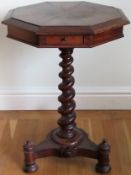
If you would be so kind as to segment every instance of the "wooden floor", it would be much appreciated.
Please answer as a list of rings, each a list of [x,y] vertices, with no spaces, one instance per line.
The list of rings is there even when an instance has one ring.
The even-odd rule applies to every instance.
[[[26,139],[31,139],[34,143],[38,143],[45,138],[45,137],[50,130],[57,126],[55,121],[58,119],[58,115],[56,111],[9,111],[7,112],[0,112],[0,175],[21,175],[25,174],[22,170],[23,163],[23,159],[22,146]],[[89,137],[95,141],[96,143],[100,142],[102,138],[107,138],[112,147],[111,156],[110,156],[112,167],[112,171],[108,175],[131,175],[131,111],[77,111],[77,122],[80,127],[84,129],[89,133]],[[67,159],[51,157],[36,160],[40,167],[37,173],[33,173],[36,175],[95,175],[97,174],[94,169],[96,162],[96,160],[89,159],[80,157]]]

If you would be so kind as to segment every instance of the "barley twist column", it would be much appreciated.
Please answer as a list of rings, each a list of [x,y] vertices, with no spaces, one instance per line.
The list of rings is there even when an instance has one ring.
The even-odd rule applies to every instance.
[[[75,108],[76,106],[74,99],[75,93],[75,91],[73,87],[75,81],[73,76],[72,75],[74,71],[74,69],[72,65],[73,61],[72,52],[73,54],[73,48],[61,48],[59,49],[61,52],[59,56],[63,59],[62,60],[59,65],[62,67],[62,71],[59,74],[59,76],[62,80],[58,87],[62,92],[62,93],[58,98],[58,99],[61,104],[61,105],[58,109],[58,113],[62,114],[61,115],[60,119],[58,120],[58,124],[60,127],[56,130],[54,135],[55,135],[54,140],[60,143],[67,144],[69,143],[67,142],[74,144],[78,142],[82,136],[81,132],[76,126],[75,120],[76,118]],[[71,141],[72,139],[72,143]]]
[[[74,110],[76,105],[75,106],[75,102],[73,99],[75,95],[75,91],[73,88],[74,82],[74,78],[72,75],[72,74],[74,71],[74,69],[72,65],[71,65],[73,61],[73,57],[70,55],[73,53],[73,49],[59,49],[62,51],[60,55],[61,59],[62,57],[62,63],[61,61],[59,65],[62,67],[62,70],[59,75],[62,79],[62,83],[59,85],[59,89],[63,92],[62,93],[58,98],[62,105],[58,108],[58,112],[61,114],[61,118],[58,121],[59,126],[60,124],[60,131],[58,134],[62,137],[67,138],[71,138],[74,136],[75,132],[74,133],[75,121],[76,115]]]

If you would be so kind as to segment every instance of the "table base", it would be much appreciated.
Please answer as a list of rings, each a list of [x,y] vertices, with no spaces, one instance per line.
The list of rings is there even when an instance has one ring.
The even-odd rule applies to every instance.
[[[91,158],[99,160],[96,166],[96,171],[102,173],[106,173],[110,171],[111,167],[109,163],[109,158],[110,146],[105,139],[98,146],[89,139],[87,134],[81,129],[77,128],[75,120],[76,118],[75,107],[76,105],[74,100],[75,92],[74,88],[73,87],[74,81],[75,81],[73,76],[72,75],[74,71],[74,69],[72,65],[73,61],[72,52],[73,54],[73,48],[60,48],[61,53],[60,54],[60,58],[61,56],[62,60],[59,65],[62,67],[62,71],[59,73],[59,77],[63,80],[62,81],[58,87],[62,92],[62,93],[58,98],[58,99],[61,103],[61,105],[58,109],[58,113],[62,114],[61,115],[60,119],[58,121],[59,128],[54,129],[47,137],[43,142],[38,145],[34,145],[29,141],[28,140],[24,146],[25,162],[24,171],[27,172],[35,172],[38,168],[37,164],[35,162],[36,159],[39,158],[50,156],[67,157],[82,156]]]

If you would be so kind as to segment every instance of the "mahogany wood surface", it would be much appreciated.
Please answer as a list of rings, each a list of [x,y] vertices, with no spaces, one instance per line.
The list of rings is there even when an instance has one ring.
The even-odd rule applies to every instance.
[[[110,41],[123,37],[123,26],[129,23],[129,21],[122,11],[120,9],[109,6],[82,1],[74,2],[45,2],[37,4],[21,7],[15,9],[10,11],[7,16],[3,22],[5,24],[8,26],[8,37],[12,38],[31,45],[42,48],[47,47],[64,48],[69,47],[73,48],[77,47],[78,48],[82,48],[92,47],[109,42]],[[66,38],[62,41],[61,38]]]
[[[108,6],[92,3],[82,1],[78,2],[46,2],[17,8],[9,12],[9,13],[3,23],[8,26],[8,37],[9,37],[36,47],[45,48],[43,47],[57,48],[61,51],[60,56],[62,60],[59,65],[61,66],[62,70],[59,74],[59,76],[62,80],[61,84],[58,87],[62,92],[58,99],[62,105],[58,108],[58,113],[60,114],[60,118],[57,123],[58,123],[59,127],[51,131],[44,141],[37,145],[33,145],[31,141],[27,141],[23,148],[25,157],[24,166],[24,172],[35,172],[39,168],[35,161],[38,158],[50,156],[66,157],[83,156],[97,159],[96,171],[100,173],[106,173],[110,171],[111,167],[109,159],[110,146],[105,138],[100,144],[96,144],[89,139],[87,134],[82,129],[78,128],[75,121],[76,117],[75,108],[76,105],[74,100],[75,92],[73,87],[75,80],[73,76],[74,69],[72,64],[73,62],[73,49],[77,47],[80,48],[84,47],[85,48],[93,47],[123,37],[123,29],[124,25],[129,24],[128,20],[122,11],[116,8]]]
[[[58,86],[62,93],[58,98],[58,99],[61,103],[61,105],[58,109],[58,113],[59,112],[61,116],[57,123],[58,123],[59,127],[51,131],[46,139],[41,143],[37,145],[33,145],[31,141],[27,141],[25,145],[24,146],[25,162],[24,171],[27,172],[33,172],[37,171],[38,167],[38,166],[35,161],[38,158],[50,156],[66,157],[83,156],[92,158],[98,160],[98,163],[96,165],[96,171],[100,173],[105,173],[110,172],[111,168],[109,160],[110,146],[107,142],[108,141],[104,140],[99,144],[97,145],[91,141],[88,137],[88,136],[83,130],[78,128],[75,121],[76,117],[75,108],[76,105],[74,100],[75,92],[74,88],[73,87],[75,79],[72,75],[74,71],[74,69],[72,65],[73,61],[72,52],[73,54],[73,48],[60,48],[61,53],[60,54],[60,58],[61,56],[62,60],[59,65],[62,67],[62,71],[58,74],[62,79],[62,83]]]

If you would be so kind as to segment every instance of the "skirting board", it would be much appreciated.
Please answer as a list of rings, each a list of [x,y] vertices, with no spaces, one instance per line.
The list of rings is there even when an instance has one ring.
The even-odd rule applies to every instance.
[[[83,110],[87,110],[85,109],[92,110],[122,110],[130,110],[131,108],[131,87],[89,87],[76,87],[76,93],[75,100],[77,105],[76,109]],[[0,110],[56,110],[60,104],[57,100],[61,92],[60,92],[55,88],[49,87],[47,88],[37,88],[33,89],[31,88],[19,90],[0,90]]]

